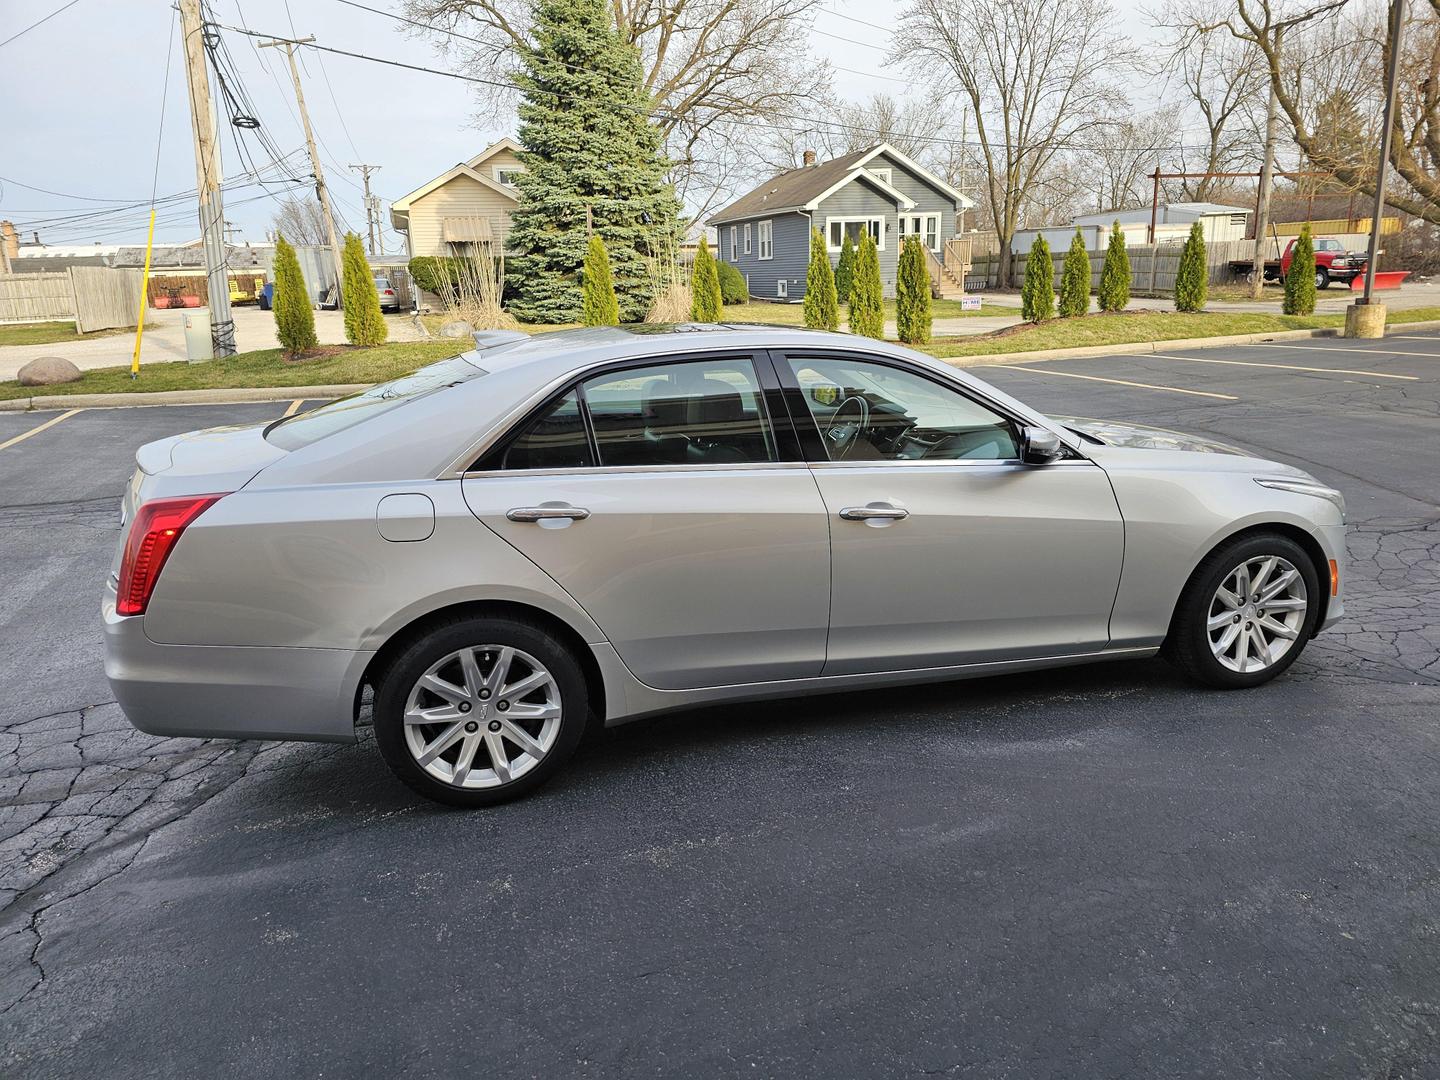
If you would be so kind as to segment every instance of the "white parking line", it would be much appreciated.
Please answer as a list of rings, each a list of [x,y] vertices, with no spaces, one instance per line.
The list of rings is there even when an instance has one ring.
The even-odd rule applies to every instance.
[[[986,366],[1006,368],[1011,370],[1037,372],[1052,375],[1152,390],[1178,393],[1230,401],[1240,400],[1237,396],[1225,394],[1187,389],[1088,375],[1037,368],[1031,365],[1017,365],[991,364]]]
[[[1387,335],[1385,340],[1400,340],[1423,341],[1440,344],[1440,337],[1432,335],[1397,335]]]
[[[304,399],[297,399],[293,401],[282,415],[283,419],[294,415],[299,409],[302,404]]]
[[[7,449],[33,436],[54,426],[84,410],[80,409],[72,409],[59,415],[0,444],[0,451]]]
[[[1375,372],[1366,370],[1329,368],[1273,363],[1249,362],[1209,358],[1202,358],[1165,354],[1150,354],[1153,358],[1203,363],[1277,369],[1281,370],[1366,376],[1409,381],[1419,381],[1419,376]]]
[[[1432,359],[1440,358],[1440,354],[1433,353],[1397,350],[1380,347],[1374,348],[1359,348],[1300,345],[1292,345],[1277,343],[1258,343],[1245,347],[1299,349],[1320,352],[1344,352],[1359,353],[1371,355],[1381,354],[1424,357]]]

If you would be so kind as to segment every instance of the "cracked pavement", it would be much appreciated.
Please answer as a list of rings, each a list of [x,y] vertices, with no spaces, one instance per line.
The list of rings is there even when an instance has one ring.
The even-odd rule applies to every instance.
[[[134,732],[112,702],[102,674],[97,594],[113,553],[118,496],[139,443],[191,427],[273,417],[278,405],[85,412],[1,454],[0,462],[0,902],[0,1073],[7,1077],[328,1074],[598,1076],[1279,1076],[1431,1077],[1440,1068],[1440,395],[1440,339],[1206,351],[1205,357],[1414,374],[1414,382],[1117,356],[1043,367],[1238,396],[1227,402],[983,366],[978,375],[1050,412],[1143,421],[1219,438],[1301,465],[1346,492],[1352,524],[1346,619],[1313,642],[1289,675],[1252,693],[1196,691],[1155,661],[685,713],[605,733],[537,798],[470,815],[417,803],[387,773],[365,731],[355,747],[165,739]],[[0,442],[39,421],[0,413]]]

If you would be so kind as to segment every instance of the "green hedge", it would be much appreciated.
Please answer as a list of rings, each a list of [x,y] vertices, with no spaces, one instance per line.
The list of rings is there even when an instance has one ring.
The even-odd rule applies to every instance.
[[[742,304],[748,302],[748,291],[744,275],[732,264],[721,261],[718,265],[719,279],[723,302],[727,305]]]
[[[425,291],[441,296],[446,289],[447,273],[449,282],[453,283],[459,281],[468,266],[468,260],[452,256],[422,256],[411,258],[407,266],[414,285]]]

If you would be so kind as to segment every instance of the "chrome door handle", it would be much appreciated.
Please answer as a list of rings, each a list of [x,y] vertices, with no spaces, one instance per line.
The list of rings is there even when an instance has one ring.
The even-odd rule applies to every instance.
[[[564,506],[514,507],[506,513],[507,519],[514,522],[536,522],[557,519],[584,520],[590,516],[589,509]]]
[[[909,516],[909,511],[901,508],[888,507],[863,506],[842,508],[839,512],[839,517],[846,520],[862,521],[878,519],[900,520]]]

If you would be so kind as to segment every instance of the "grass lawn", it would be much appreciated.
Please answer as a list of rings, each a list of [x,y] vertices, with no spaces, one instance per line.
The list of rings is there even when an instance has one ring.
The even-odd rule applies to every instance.
[[[342,347],[330,355],[294,364],[283,359],[279,349],[261,350],[198,364],[176,362],[147,365],[137,380],[130,379],[128,366],[86,371],[78,382],[42,388],[20,387],[16,381],[0,382],[0,400],[51,395],[121,393],[195,389],[258,388],[339,384],[370,384],[394,378],[428,364],[468,350],[469,339],[441,339],[421,342],[398,342],[365,349]],[[940,358],[1006,354],[1033,350],[1339,326],[1344,315],[1287,316],[1264,313],[1200,313],[1136,312],[1053,321],[1006,332],[969,337],[936,339],[924,350]],[[1390,312],[1391,325],[1440,319],[1440,306]]]
[[[336,384],[369,384],[389,380],[425,365],[466,351],[472,345],[468,339],[446,339],[437,341],[388,343],[377,347],[360,349],[348,348],[320,359],[291,363],[283,359],[280,349],[259,350],[203,363],[168,362],[143,366],[140,378],[131,380],[128,366],[89,370],[76,382],[48,387],[22,387],[15,381],[0,382],[0,399],[47,395],[143,392],[172,390],[300,386]]]
[[[127,333],[134,329],[119,328],[83,334],[76,333],[74,322],[42,322],[38,323],[6,324],[0,325],[0,347],[8,346],[33,345],[70,342]]]
[[[1126,344],[1141,342],[1344,326],[1344,314],[1289,316],[1279,314],[1216,312],[1189,314],[1166,312],[1135,312],[1116,315],[1091,315],[1076,319],[1059,319],[1002,333],[968,337],[937,338],[923,350],[941,358],[1003,354],[1046,349]],[[1390,325],[1440,318],[1440,307],[1390,312]]]

